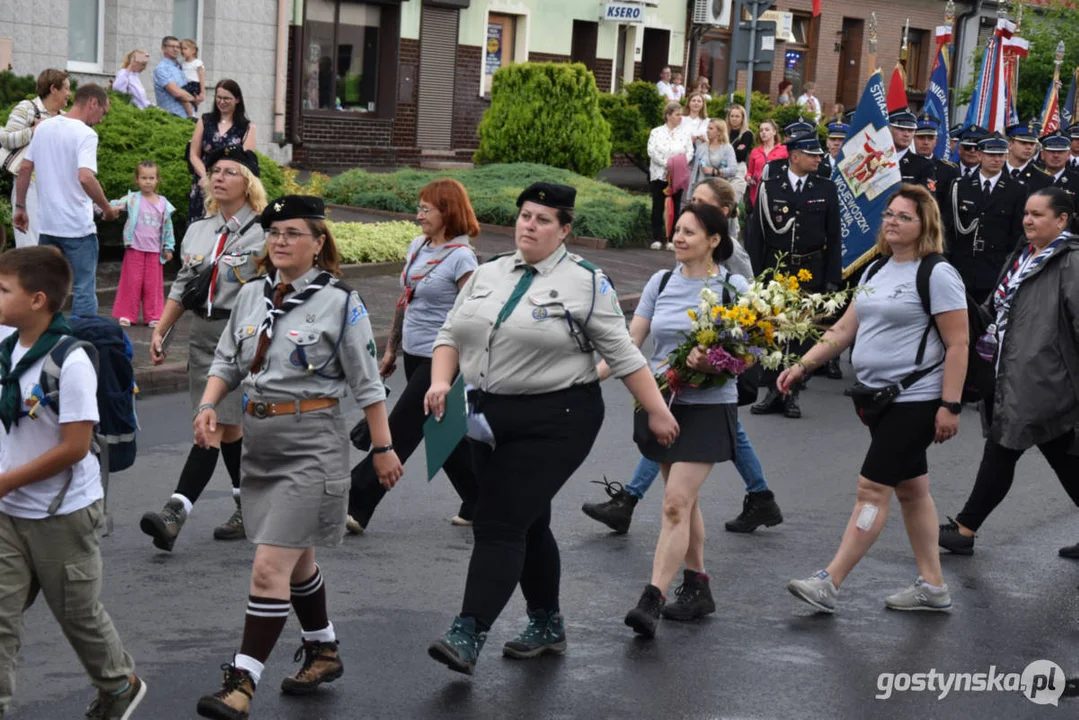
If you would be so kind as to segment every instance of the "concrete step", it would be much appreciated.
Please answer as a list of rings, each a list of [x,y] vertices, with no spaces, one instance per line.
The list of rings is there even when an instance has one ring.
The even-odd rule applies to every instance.
[[[437,161],[425,160],[421,160],[419,168],[429,170],[465,170],[475,168],[474,163],[451,160],[441,160]]]

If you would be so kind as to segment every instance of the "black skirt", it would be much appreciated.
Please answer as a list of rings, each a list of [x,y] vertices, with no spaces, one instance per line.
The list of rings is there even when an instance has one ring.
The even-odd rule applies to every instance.
[[[737,415],[737,405],[733,403],[727,404],[686,404],[676,403],[671,406],[671,410],[680,427],[680,433],[674,444],[669,447],[662,446],[648,427],[648,413],[639,407],[634,414],[634,439],[642,455],[649,460],[663,464],[679,462],[716,463],[734,460],[735,454]]]

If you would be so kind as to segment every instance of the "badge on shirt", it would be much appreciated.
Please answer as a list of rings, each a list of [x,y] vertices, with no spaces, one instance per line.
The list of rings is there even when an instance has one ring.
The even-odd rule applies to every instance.
[[[352,308],[349,315],[348,322],[349,325],[355,325],[364,317],[368,315],[368,312],[362,302],[358,302],[356,306]]]
[[[532,312],[532,317],[537,321],[546,319],[549,313],[546,307],[535,307]]]
[[[286,335],[290,341],[299,346],[308,346],[316,344],[319,339],[319,333],[311,331],[293,330],[289,330]]]
[[[609,279],[605,277],[601,277],[599,291],[601,295],[605,295],[609,293],[612,289]]]
[[[373,339],[370,339],[366,347],[372,358],[377,358],[377,352],[375,343]]]

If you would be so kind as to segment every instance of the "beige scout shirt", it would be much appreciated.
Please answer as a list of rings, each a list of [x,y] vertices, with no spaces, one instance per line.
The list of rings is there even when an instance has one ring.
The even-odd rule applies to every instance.
[[[445,345],[458,349],[460,370],[468,384],[494,394],[523,395],[547,393],[598,380],[593,353],[580,348],[589,341],[610,366],[613,375],[621,378],[647,365],[644,358],[631,339],[615,292],[607,276],[577,264],[579,258],[560,246],[549,257],[534,265],[537,273],[524,296],[503,323],[495,329],[497,317],[522,276],[526,264],[519,251],[481,265],[464,286],[437,337],[434,348]],[[571,334],[569,316],[575,323]]]
[[[241,385],[249,398],[272,402],[325,397],[345,397],[350,389],[361,408],[385,400],[368,312],[356,292],[328,285],[275,321],[272,338],[261,369],[255,373],[249,372],[258,344],[258,329],[266,315],[267,307],[264,297],[266,279],[244,285],[241,290],[225,331],[221,335],[209,374],[223,379],[231,390]],[[321,272],[316,267],[293,283],[293,291],[285,296],[286,300],[303,291]]]
[[[224,311],[231,310],[241,287],[248,281],[258,276],[257,259],[265,253],[265,238],[263,229],[258,222],[250,223],[258,216],[249,205],[245,205],[226,223],[219,214],[202,219],[191,224],[184,235],[180,251],[182,266],[171,288],[168,299],[179,303],[188,284],[202,271],[209,272],[215,250],[222,233],[227,226],[230,231],[218,263],[219,269],[214,291],[213,308]],[[248,229],[241,235],[236,235],[244,226]]]

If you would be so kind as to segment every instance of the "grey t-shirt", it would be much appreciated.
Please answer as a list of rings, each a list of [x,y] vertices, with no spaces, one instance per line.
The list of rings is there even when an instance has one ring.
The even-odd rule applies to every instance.
[[[432,357],[435,339],[456,299],[458,291],[457,283],[462,277],[476,269],[478,264],[474,251],[469,248],[457,248],[430,270],[423,279],[419,281],[404,316],[402,347],[405,352],[413,356]],[[428,262],[444,251],[444,246],[423,246],[425,238],[421,236],[411,242],[407,256],[406,266],[410,275],[417,275],[425,269]],[[468,243],[468,237],[460,237],[449,241],[453,243]]]
[[[733,295],[747,291],[749,286],[747,280],[739,275],[731,275],[725,270],[716,278],[685,278],[680,267],[674,270],[663,292],[659,294],[659,287],[666,270],[657,272],[646,284],[634,314],[652,321],[650,331],[656,345],[649,363],[653,372],[657,372],[659,367],[685,338],[691,327],[691,321],[686,310],[696,308],[700,301],[700,293],[706,284],[722,298],[723,287],[720,281],[724,279],[737,290]],[[704,389],[685,388],[676,395],[675,402],[690,404],[716,404],[737,403],[737,385],[732,379],[721,387]]]
[[[944,359],[945,349],[937,331],[930,330],[922,364],[916,367],[915,360],[918,348],[930,318],[925,313],[916,288],[916,277],[921,260],[898,263],[892,258],[873,276],[868,285],[869,291],[858,292],[854,300],[859,324],[852,360],[858,381],[870,387],[881,387],[895,383],[916,370],[937,364]],[[930,306],[933,315],[967,308],[966,291],[958,272],[949,264],[941,262],[935,266],[930,276]],[[942,364],[899,395],[895,402],[909,402],[935,400],[941,398],[944,368]]]

